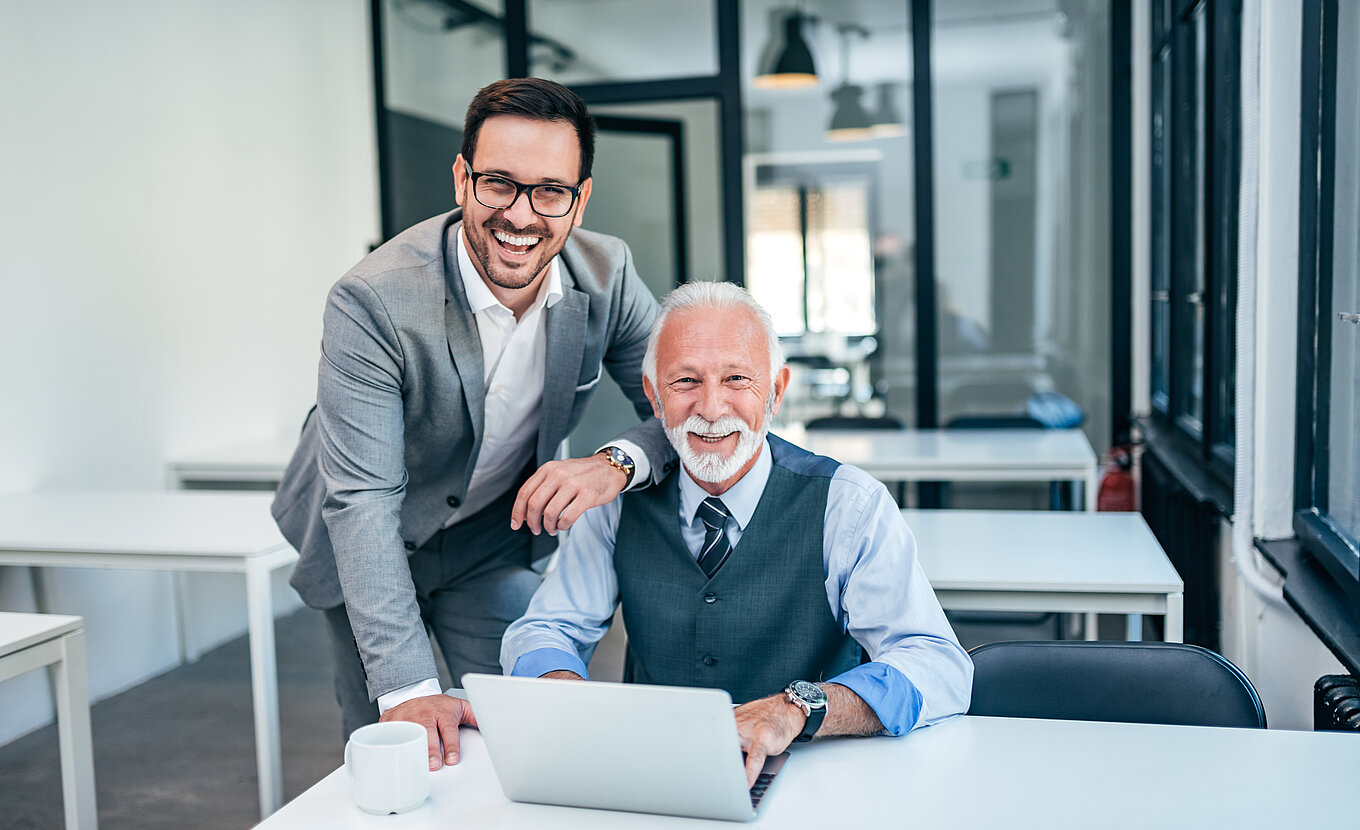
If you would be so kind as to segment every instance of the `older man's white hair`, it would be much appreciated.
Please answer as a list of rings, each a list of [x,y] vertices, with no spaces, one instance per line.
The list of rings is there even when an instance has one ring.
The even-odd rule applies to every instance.
[[[679,286],[665,297],[650,335],[643,363],[644,376],[657,388],[657,351],[660,334],[671,313],[688,310],[722,310],[734,308],[746,308],[752,311],[765,333],[768,347],[770,381],[786,363],[771,316],[744,288],[730,282],[696,281]]]

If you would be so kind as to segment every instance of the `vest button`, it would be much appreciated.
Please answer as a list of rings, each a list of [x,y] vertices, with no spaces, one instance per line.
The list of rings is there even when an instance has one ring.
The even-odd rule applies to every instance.
[[[702,662],[707,666],[713,666],[717,661],[715,657],[709,656],[705,656]]]
[[[407,551],[412,551],[416,550],[417,546],[415,542],[411,541],[405,541],[404,546]]]
[[[705,594],[704,599],[705,603],[711,604],[716,602],[717,598],[716,594],[710,592]]]
[[[460,504],[460,500],[456,496],[450,495],[446,500],[449,507],[456,509]]]

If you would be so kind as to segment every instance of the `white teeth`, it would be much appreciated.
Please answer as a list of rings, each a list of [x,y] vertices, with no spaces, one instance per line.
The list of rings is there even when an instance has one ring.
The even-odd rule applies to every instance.
[[[497,230],[493,232],[497,239],[504,244],[518,246],[532,246],[541,240],[536,237],[530,237],[514,236],[501,231]]]
[[[715,435],[714,434],[692,433],[693,434],[706,442],[712,443],[720,441],[729,436],[732,433],[727,433]]]

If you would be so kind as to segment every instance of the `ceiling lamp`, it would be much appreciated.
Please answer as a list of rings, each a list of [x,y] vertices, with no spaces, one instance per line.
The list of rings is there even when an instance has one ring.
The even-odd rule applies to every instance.
[[[802,24],[807,18],[796,9],[791,9],[783,20],[784,44],[773,63],[766,72],[757,75],[753,80],[753,86],[764,89],[788,89],[814,86],[819,82],[812,54],[802,32]]]
[[[870,116],[872,123],[870,129],[872,136],[878,138],[894,137],[904,135],[906,131],[903,120],[897,110],[893,95],[893,91],[896,84],[891,82],[884,82],[877,85],[877,95],[876,108]]]
[[[853,24],[843,24],[838,27],[842,43],[842,83],[831,92],[831,98],[834,108],[832,117],[826,133],[826,139],[834,141],[850,141],[871,138],[872,119],[861,103],[864,90],[861,86],[849,82],[849,40],[851,35],[868,36],[868,30]]]
[[[864,91],[860,85],[844,83],[830,93],[835,108],[826,133],[826,138],[833,141],[850,141],[871,138],[872,134],[873,120],[860,101]]]

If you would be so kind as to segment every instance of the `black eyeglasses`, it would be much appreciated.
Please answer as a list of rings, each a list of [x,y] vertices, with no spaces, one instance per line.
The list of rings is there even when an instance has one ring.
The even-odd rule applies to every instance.
[[[545,218],[559,218],[569,213],[579,195],[580,186],[573,187],[559,184],[541,184],[525,185],[500,175],[477,172],[468,167],[468,172],[473,184],[474,195],[479,203],[486,207],[499,210],[511,208],[521,193],[527,193],[530,206],[535,213]]]

